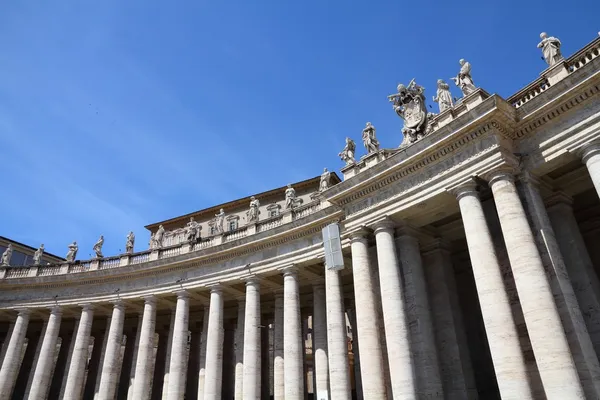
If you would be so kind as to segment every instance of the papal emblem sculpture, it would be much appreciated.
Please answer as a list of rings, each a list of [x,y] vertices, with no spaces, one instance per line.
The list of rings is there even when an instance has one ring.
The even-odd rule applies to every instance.
[[[422,138],[425,134],[427,126],[427,112],[425,103],[424,88],[417,84],[414,79],[406,86],[400,83],[397,87],[398,93],[388,96],[389,101],[393,103],[394,110],[404,121],[404,127],[401,129],[404,135],[404,139],[401,146],[404,146],[413,143]]]

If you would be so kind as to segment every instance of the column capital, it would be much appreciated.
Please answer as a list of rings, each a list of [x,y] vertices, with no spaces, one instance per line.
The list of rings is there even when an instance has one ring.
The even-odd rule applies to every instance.
[[[427,243],[421,248],[421,252],[424,256],[428,254],[437,252],[441,252],[446,254],[450,252],[450,245],[447,241],[442,238],[435,238],[435,239]]]
[[[389,232],[393,233],[394,230],[397,225],[397,223],[387,216],[385,216],[385,217],[377,221],[370,226],[373,230],[375,235],[376,235],[381,232]]]
[[[448,189],[448,192],[454,195],[459,200],[464,197],[469,196],[479,197],[478,185],[473,178],[469,178],[469,179],[463,182],[452,188]]]
[[[149,304],[156,305],[157,299],[155,295],[146,295],[141,297],[143,298],[145,304]]]
[[[173,292],[175,295],[176,293],[177,299],[186,299],[190,297],[189,292],[186,290],[181,289]]]
[[[515,175],[513,169],[507,169],[503,168],[501,169],[495,170],[485,174],[484,178],[488,181],[491,188],[495,183],[503,181],[510,182],[514,183],[515,179]]]
[[[215,283],[213,284],[207,285],[206,287],[210,289],[210,293],[219,293],[219,294],[223,292],[223,288],[221,284],[219,283]]]
[[[124,307],[124,303],[121,299],[117,299],[115,300],[111,300],[110,303],[113,304],[113,308],[119,308],[123,309]]]
[[[558,205],[567,206],[571,208],[573,204],[573,200],[571,196],[562,191],[557,191],[550,196],[545,199],[544,202],[547,208],[549,209],[555,206],[560,206]]]
[[[282,268],[278,270],[280,270],[284,278],[287,276],[292,276],[297,277],[298,273],[298,269],[297,265],[293,264],[292,264]]]
[[[245,283],[245,287],[252,286],[260,287],[260,284],[261,278],[256,275],[251,275],[247,277],[245,277],[242,279]]]
[[[31,310],[27,308],[18,308],[14,310],[17,311],[17,316],[27,317],[30,316],[31,312]]]
[[[86,311],[93,310],[95,308],[94,304],[90,303],[82,303],[78,304],[82,309],[82,311]]]
[[[357,242],[361,242],[366,243],[368,235],[372,232],[365,226],[362,226],[357,229],[353,231],[348,234],[350,238],[352,243]]]
[[[50,309],[50,314],[59,315],[63,314],[62,313],[62,309],[60,306],[56,305],[48,307],[49,311]]]
[[[593,142],[587,144],[583,146],[579,152],[579,156],[581,157],[583,162],[586,163],[589,158],[595,155],[600,155],[600,142]]]

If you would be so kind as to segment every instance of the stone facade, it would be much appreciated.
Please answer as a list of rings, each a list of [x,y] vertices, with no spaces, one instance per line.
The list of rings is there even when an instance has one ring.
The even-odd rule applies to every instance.
[[[342,167],[343,181],[332,172],[327,188],[320,186],[320,176],[292,185],[296,196],[291,207],[286,207],[285,187],[146,227],[154,234],[161,228],[160,242],[150,250],[97,259],[44,265],[0,268],[0,399],[269,399],[367,400],[390,399],[536,399],[563,400],[600,398],[600,248],[600,37],[570,57],[556,61],[537,80],[506,100],[478,87],[438,114],[427,116],[426,130],[397,149],[376,149]],[[321,229],[334,221],[340,223],[344,269],[326,269]],[[187,240],[185,224],[199,223],[201,239]],[[258,200],[259,218],[247,218],[251,200]],[[217,217],[224,221],[224,230],[213,230]],[[397,107],[408,107],[408,100],[398,97]]]

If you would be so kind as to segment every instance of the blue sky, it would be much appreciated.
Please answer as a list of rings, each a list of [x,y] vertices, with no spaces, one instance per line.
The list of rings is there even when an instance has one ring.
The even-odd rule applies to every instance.
[[[44,242],[48,251],[64,256],[68,243],[76,239],[80,245],[79,258],[87,258],[98,235],[105,234],[105,254],[117,254],[123,247],[128,230],[136,232],[138,251],[147,247],[148,237],[144,225],[318,175],[324,166],[336,171],[343,165],[337,156],[347,135],[358,141],[366,120],[373,123],[383,147],[396,147],[401,141],[401,122],[385,98],[401,82],[408,83],[414,76],[431,100],[437,78],[448,79],[456,74],[460,57],[472,63],[475,83],[490,92],[507,97],[536,78],[545,67],[537,46],[541,30],[560,38],[567,56],[597,37],[600,2],[589,0],[573,2],[503,1],[426,2],[313,0],[297,1],[197,1],[112,0],[94,1],[56,1],[11,1],[0,4],[0,152],[3,180],[0,204],[0,234],[34,246]]]

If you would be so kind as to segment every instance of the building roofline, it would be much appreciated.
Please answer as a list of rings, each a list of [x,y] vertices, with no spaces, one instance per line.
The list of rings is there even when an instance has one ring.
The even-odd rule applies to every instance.
[[[38,250],[38,249],[28,245],[9,238],[2,236],[0,236],[0,240],[4,240],[8,242],[10,242],[16,245],[24,247],[34,251],[34,252]],[[59,259],[65,261],[65,258],[58,256],[44,250],[44,255],[45,255]]]
[[[275,194],[283,192],[287,186],[286,185],[264,192],[247,196],[242,198],[203,209],[165,220],[146,225],[145,228],[151,231],[161,225],[171,224],[178,221],[182,221],[191,217],[196,217],[205,214],[213,214],[217,212],[222,208],[225,209],[237,207],[250,201],[251,196],[254,196],[259,199],[271,196]],[[301,189],[314,183],[318,185],[320,178],[320,174],[318,176],[291,184],[296,189]],[[341,182],[340,178],[335,171],[330,171],[331,175],[330,184],[333,185]]]

